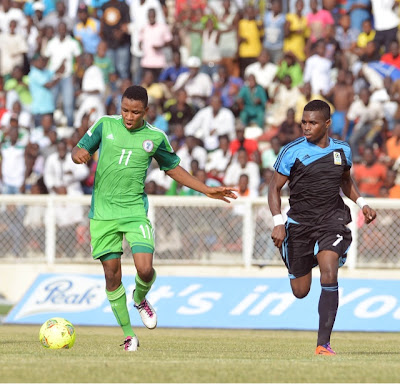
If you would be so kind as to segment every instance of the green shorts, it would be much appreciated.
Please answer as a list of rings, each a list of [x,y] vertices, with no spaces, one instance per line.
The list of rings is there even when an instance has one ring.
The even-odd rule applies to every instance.
[[[132,254],[139,253],[154,253],[154,232],[150,221],[145,217],[139,218],[129,218],[114,220],[98,220],[90,219],[91,246],[93,259],[97,259],[109,253],[123,253],[123,234],[132,249]]]

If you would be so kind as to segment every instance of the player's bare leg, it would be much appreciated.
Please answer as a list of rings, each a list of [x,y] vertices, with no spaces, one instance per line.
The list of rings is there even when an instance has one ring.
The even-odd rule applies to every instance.
[[[123,345],[125,351],[136,351],[139,345],[139,342],[131,326],[129,313],[127,308],[125,288],[122,283],[122,274],[120,254],[110,254],[101,259],[104,271],[106,283],[106,294],[117,322],[121,327],[124,333],[125,339]]]
[[[157,324],[157,316],[154,309],[146,298],[146,296],[154,282],[156,278],[156,273],[152,264],[153,254],[149,253],[135,253],[133,256],[137,273],[135,279],[136,287],[133,293],[133,297],[134,305],[138,310],[142,320],[145,326],[150,329],[154,329]]]
[[[310,290],[311,284],[311,279],[312,275],[310,271],[307,275],[299,277],[300,278],[291,279],[290,282],[292,290],[293,293],[295,297],[300,299],[306,297]]]
[[[316,354],[331,355],[337,354],[330,348],[330,339],[338,308],[338,279],[339,255],[331,250],[326,250],[318,253],[317,258],[321,274],[320,279],[321,287],[322,289],[318,308],[319,316],[320,316]]]

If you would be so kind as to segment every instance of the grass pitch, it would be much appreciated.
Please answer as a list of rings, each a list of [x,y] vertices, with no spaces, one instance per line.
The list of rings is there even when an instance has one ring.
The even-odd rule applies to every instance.
[[[240,330],[179,329],[156,329],[151,331],[143,328],[136,330],[141,344],[138,352],[126,352],[118,345],[123,341],[122,332],[118,327],[76,327],[77,337],[75,345],[71,350],[48,350],[42,347],[38,340],[39,326],[18,326],[2,325],[0,329],[0,382],[30,383],[67,382],[95,383],[140,382],[187,383],[258,382],[400,382],[400,333],[348,333],[334,332],[332,339],[332,345],[339,355],[331,357],[314,355],[316,332]]]

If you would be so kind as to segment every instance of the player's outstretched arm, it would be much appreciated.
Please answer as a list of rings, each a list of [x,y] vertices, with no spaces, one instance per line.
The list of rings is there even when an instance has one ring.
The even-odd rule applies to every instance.
[[[90,160],[91,156],[89,152],[86,149],[75,146],[72,151],[72,159],[75,163],[80,164],[86,163]]]
[[[273,216],[274,226],[271,236],[273,240],[276,247],[280,248],[286,236],[286,232],[284,223],[283,218],[281,214],[281,190],[287,181],[288,177],[279,173],[275,171],[272,178],[268,188],[268,203],[272,216]]]
[[[228,198],[235,199],[237,198],[237,195],[233,192],[238,191],[236,188],[224,187],[209,187],[191,175],[185,170],[181,166],[177,166],[176,168],[166,171],[166,174],[175,180],[179,183],[204,194],[210,198],[219,199],[229,203],[230,202]]]
[[[352,177],[349,170],[344,173],[342,179],[341,188],[344,194],[350,199],[358,205],[362,210],[366,225],[373,221],[376,217],[376,211],[372,209],[369,205],[367,205],[365,201],[362,197]]]

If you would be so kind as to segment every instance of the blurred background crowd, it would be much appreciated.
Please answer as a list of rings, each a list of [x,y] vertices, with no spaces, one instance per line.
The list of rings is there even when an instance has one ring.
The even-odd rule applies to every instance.
[[[150,101],[146,120],[166,133],[184,168],[207,184],[237,186],[241,196],[266,196],[276,157],[281,147],[302,135],[300,124],[304,105],[315,98],[322,99],[330,103],[332,114],[331,136],[348,142],[352,149],[354,164],[353,175],[364,197],[400,198],[400,86],[399,5],[396,0],[117,0],[46,0],[40,1],[0,0],[0,66],[1,190],[3,194],[90,194],[93,187],[96,155],[87,166],[77,166],[71,161],[70,152],[91,125],[102,115],[120,114],[121,95],[128,86],[138,83],[147,89]],[[177,184],[152,164],[147,175],[145,192],[158,195],[194,195],[198,194]]]

